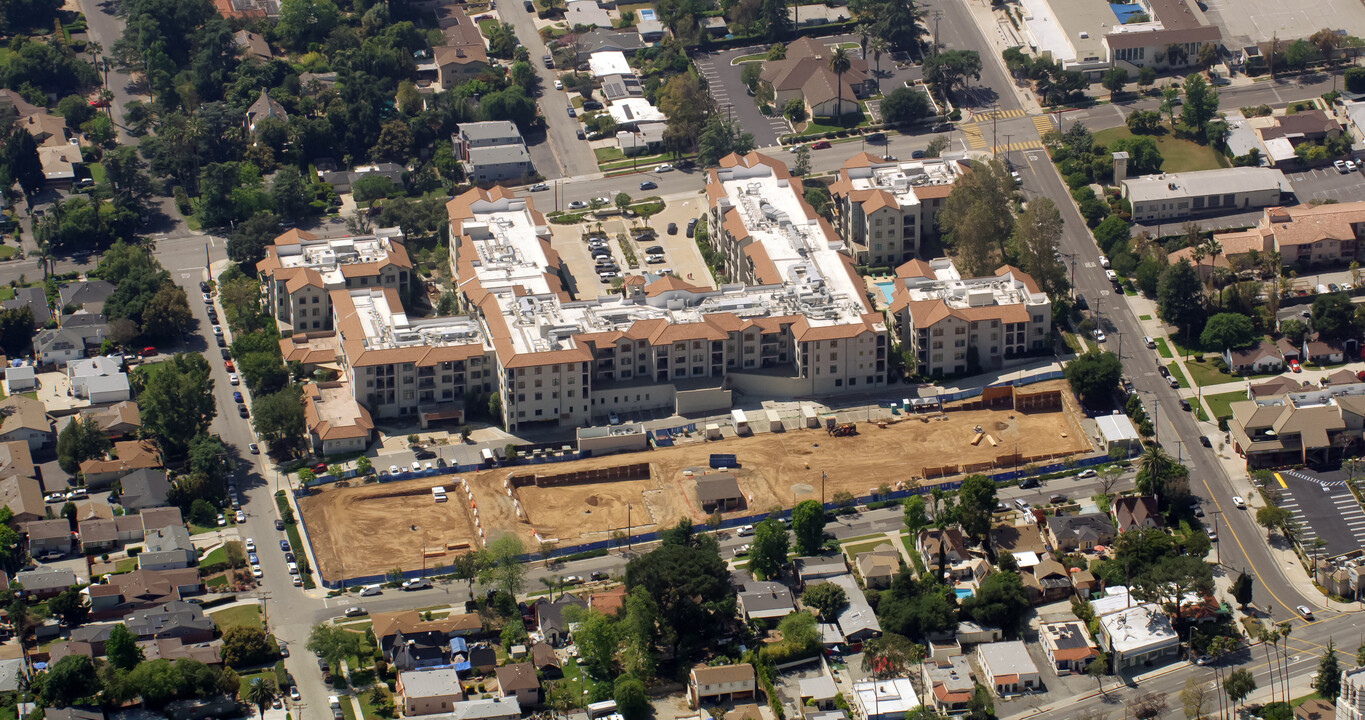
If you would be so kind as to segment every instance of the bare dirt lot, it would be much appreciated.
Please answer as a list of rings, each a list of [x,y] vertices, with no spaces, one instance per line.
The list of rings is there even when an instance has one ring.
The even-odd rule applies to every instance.
[[[819,495],[823,470],[825,499],[842,490],[860,497],[875,488],[919,477],[924,467],[986,465],[1016,450],[1027,456],[1062,455],[1089,451],[1090,445],[1078,421],[1077,409],[1069,391],[1063,391],[1063,411],[1022,413],[1009,409],[951,409],[943,419],[899,418],[884,428],[863,422],[857,436],[833,438],[821,430],[799,430],[706,442],[693,441],[644,453],[600,457],[550,465],[495,469],[465,475],[487,537],[509,530],[520,536],[532,551],[540,541],[553,539],[563,546],[605,539],[627,524],[627,503],[633,533],[650,532],[686,516],[700,523],[707,517],[696,500],[694,475],[706,472],[710,453],[735,453],[742,467],[735,471],[747,505],[728,514],[752,514]],[[299,501],[323,576],[328,579],[382,573],[393,567],[418,568],[421,561],[422,533],[406,532],[411,523],[426,529],[427,547],[468,541],[476,535],[461,492],[452,491],[449,503],[434,505],[428,490],[433,484],[458,485],[449,477],[324,490]],[[510,473],[567,473],[648,461],[650,479],[544,487],[531,485],[515,489],[527,517],[520,517],[504,483]],[[1059,381],[1029,386],[1030,392],[1065,386]],[[973,445],[977,427],[997,441],[993,447],[986,438]],[[955,476],[926,482],[951,482]]]
[[[405,482],[345,487],[327,486],[299,499],[298,503],[322,577],[327,580],[382,574],[397,566],[405,570],[422,568],[424,545],[427,553],[426,566],[450,565],[454,556],[479,545],[464,495],[452,488],[447,502],[435,504],[429,488],[445,480],[428,478]]]

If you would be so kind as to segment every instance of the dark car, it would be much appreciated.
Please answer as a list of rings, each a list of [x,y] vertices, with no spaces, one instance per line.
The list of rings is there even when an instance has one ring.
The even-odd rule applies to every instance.
[[[1030,489],[1039,487],[1040,483],[1036,478],[1026,478],[1019,483],[1019,487],[1022,489]]]
[[[887,136],[882,132],[874,132],[866,136],[866,142],[880,143],[885,141]]]
[[[221,353],[222,359],[226,360],[231,358],[230,350],[226,348],[222,348]]]
[[[601,102],[593,100],[585,100],[582,104],[582,109],[587,110],[600,110],[604,107]]]
[[[684,159],[673,163],[674,167],[680,170],[687,170],[695,168],[695,161],[688,159]]]
[[[290,549],[288,540],[284,539],[280,539],[279,543],[282,551],[287,553]]]
[[[678,228],[676,222],[670,222],[667,227],[667,233],[671,235],[676,235]]]
[[[428,450],[420,450],[414,453],[415,460],[424,460],[435,459],[437,455],[433,452]]]
[[[524,7],[526,12],[535,12],[535,6],[531,0],[525,0]]]
[[[694,237],[696,225],[698,221],[697,218],[692,218],[688,223],[686,227],[686,236],[690,238]]]
[[[608,578],[608,574],[603,571],[593,571],[590,575],[590,580],[595,581],[604,580]]]
[[[640,182],[639,189],[642,190],[649,190],[657,188],[657,184],[653,181],[647,181]]]
[[[1210,439],[1206,436],[1200,436],[1200,444],[1207,448],[1211,448],[1211,443]]]
[[[202,293],[210,293],[210,284],[206,281],[201,281],[199,284]]]
[[[1187,411],[1191,411],[1191,406],[1187,399],[1181,399],[1179,400],[1182,410]]]
[[[296,562],[294,554],[291,552],[286,552],[285,557],[287,563]]]
[[[275,528],[276,530],[283,531],[285,528],[284,522],[280,519],[276,519],[274,522]],[[282,549],[287,551],[288,549],[287,543],[285,541],[281,541],[282,543]]]
[[[245,404],[239,404],[237,409],[240,417],[245,419],[250,417],[248,409]]]
[[[910,156],[914,159],[918,159],[923,158],[925,154],[923,150],[913,150]]]

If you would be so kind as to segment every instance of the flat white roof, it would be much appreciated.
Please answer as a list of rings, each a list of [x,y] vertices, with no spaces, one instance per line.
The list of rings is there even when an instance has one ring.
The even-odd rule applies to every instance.
[[[1017,675],[1036,674],[1038,671],[1024,643],[1020,641],[1004,641],[983,644],[978,647],[979,655],[991,675],[995,676],[1013,674]]]
[[[1051,304],[1045,293],[1032,291],[1021,281],[1014,278],[1012,274],[962,279],[951,258],[936,258],[928,261],[933,277],[909,277],[896,279],[904,286],[911,301],[942,300],[949,308],[962,309],[987,306],[1028,305]]]
[[[401,307],[390,307],[384,291],[378,288],[352,289],[348,294],[356,310],[356,316],[363,331],[365,348],[371,350],[423,346],[464,345],[482,342],[483,335],[476,321],[469,316],[444,316],[411,321]],[[327,393],[325,388],[322,396],[326,400]],[[351,399],[343,393],[340,397]]]
[[[920,706],[919,700],[911,682],[907,677],[881,680],[858,682],[853,685],[854,694],[865,716],[899,716]]]
[[[1111,642],[1111,649],[1120,653],[1131,653],[1177,643],[1179,640],[1166,614],[1156,604],[1146,603],[1105,615],[1099,618]]]
[[[1242,193],[1274,190],[1289,191],[1291,187],[1281,170],[1272,168],[1250,167],[1240,167],[1178,173],[1163,173],[1133,177],[1124,181],[1126,196],[1131,202],[1140,202],[1219,194]]]
[[[1125,441],[1140,441],[1140,437],[1131,420],[1126,415],[1105,415],[1096,418],[1098,428],[1106,443]]]
[[[599,51],[589,55],[589,67],[592,74],[595,78],[599,78],[611,75],[630,75],[634,73],[622,51]]]
[[[373,235],[327,238],[275,245],[275,253],[281,268],[311,268],[321,275],[327,288],[345,287],[345,278],[341,269],[344,265],[381,262],[386,259],[393,250],[393,241],[404,239],[400,227],[378,229]]]
[[[926,159],[907,162],[895,162],[875,164],[865,167],[846,168],[853,190],[880,189],[891,193],[902,207],[921,203],[914,190],[918,187],[952,185],[961,175],[957,160]]]

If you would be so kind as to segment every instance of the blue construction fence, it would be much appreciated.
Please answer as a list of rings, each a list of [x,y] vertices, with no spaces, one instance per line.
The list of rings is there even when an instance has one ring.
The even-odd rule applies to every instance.
[[[949,491],[960,489],[961,480],[952,482],[895,491],[884,495],[872,494],[855,498],[856,505],[865,505],[872,502],[893,501],[931,492],[934,487]],[[1071,463],[1056,463],[1035,468],[1031,474],[1042,475],[1070,469],[1091,467],[1112,462],[1108,456],[1094,456],[1079,459]],[[620,547],[620,543],[609,539],[582,544],[557,548],[549,555],[556,558],[601,550],[609,550]],[[390,581],[386,575],[372,575],[344,579],[340,581],[320,581],[325,588],[336,589]],[[727,518],[720,523],[719,529],[728,529],[756,523],[775,516],[765,512],[738,517]],[[1025,476],[1022,471],[1010,471],[986,476],[998,483],[1012,482]],[[646,544],[660,540],[660,533],[656,531],[630,536],[630,544]],[[406,571],[402,574],[404,579],[443,574],[434,567],[423,570]],[[539,552],[518,557],[519,562],[528,562],[541,557]],[[697,532],[706,532],[712,528],[704,524],[697,524],[692,528]],[[835,510],[840,507],[837,503],[827,502],[822,505],[826,511]],[[791,518],[791,509],[784,509],[776,518]]]

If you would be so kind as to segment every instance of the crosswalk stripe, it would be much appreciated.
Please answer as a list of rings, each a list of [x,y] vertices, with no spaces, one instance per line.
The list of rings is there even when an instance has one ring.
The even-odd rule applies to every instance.
[[[1032,121],[1040,135],[1047,133],[1053,129],[1051,117],[1043,115],[1045,116],[1033,116]]]

